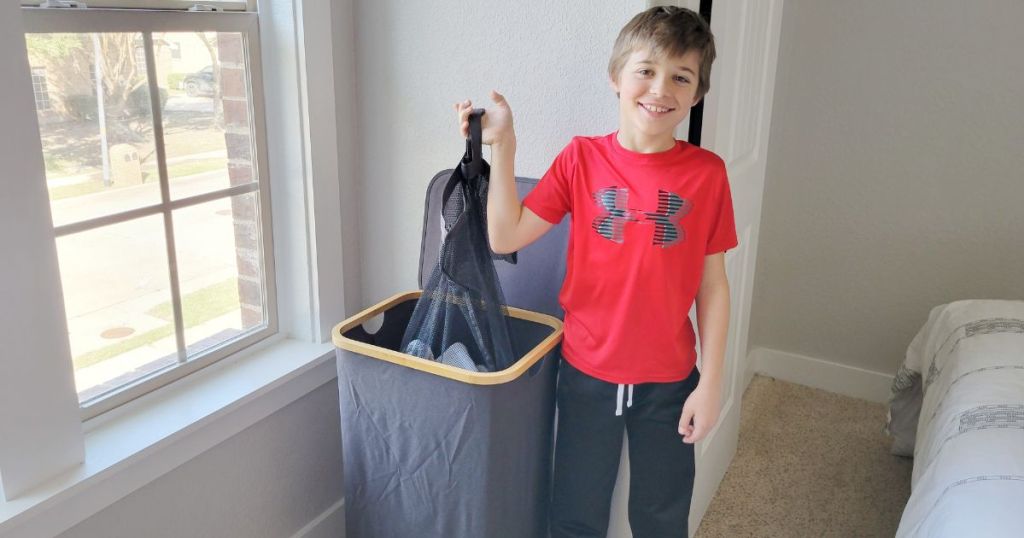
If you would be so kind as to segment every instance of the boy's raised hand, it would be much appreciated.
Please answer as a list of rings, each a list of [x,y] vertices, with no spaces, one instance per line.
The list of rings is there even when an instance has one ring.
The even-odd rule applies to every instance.
[[[515,142],[515,135],[513,127],[512,112],[504,96],[493,90],[490,95],[495,106],[487,108],[482,120],[482,143],[486,145],[501,145]],[[473,108],[471,100],[466,100],[454,105],[458,118],[462,137],[468,137],[469,129],[468,117]]]

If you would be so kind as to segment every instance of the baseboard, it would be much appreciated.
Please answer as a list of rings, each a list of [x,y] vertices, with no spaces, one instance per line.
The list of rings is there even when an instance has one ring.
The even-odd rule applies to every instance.
[[[893,375],[877,372],[796,354],[765,348],[756,348],[751,351],[750,361],[756,373],[782,380],[874,402],[887,403],[889,399]]]
[[[345,538],[344,498],[342,498],[293,535],[292,538]]]

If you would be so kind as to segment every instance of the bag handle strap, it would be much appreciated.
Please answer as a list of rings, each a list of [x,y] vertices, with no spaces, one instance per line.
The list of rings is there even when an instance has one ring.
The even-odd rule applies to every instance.
[[[482,117],[485,113],[485,109],[474,109],[470,114],[468,119],[469,123],[469,136],[466,140],[466,151],[464,156],[460,165],[464,176],[467,180],[476,177],[481,171],[483,167],[484,161],[482,153]]]

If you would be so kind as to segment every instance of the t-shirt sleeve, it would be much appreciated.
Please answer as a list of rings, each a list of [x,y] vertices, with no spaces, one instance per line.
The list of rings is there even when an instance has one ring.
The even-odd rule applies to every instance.
[[[558,224],[566,214],[572,211],[572,182],[576,167],[576,152],[574,147],[577,141],[573,140],[557,155],[550,167],[534,188],[523,200],[523,205],[548,222]]]
[[[721,176],[716,213],[709,231],[706,249],[706,255],[716,254],[734,248],[738,245],[731,192],[724,163],[721,167]]]

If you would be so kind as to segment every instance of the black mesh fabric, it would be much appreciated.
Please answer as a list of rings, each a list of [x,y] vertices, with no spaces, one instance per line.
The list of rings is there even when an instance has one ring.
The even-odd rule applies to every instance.
[[[486,229],[486,202],[489,167],[482,158],[479,137],[481,111],[475,111],[470,117],[470,137],[465,155],[450,177],[444,192],[442,210],[445,232],[438,263],[425,285],[405,332],[401,345],[404,352],[471,370],[495,372],[511,366],[520,355],[511,338],[506,306],[494,264],[495,258],[515,263],[515,255],[497,255],[491,251]]]

